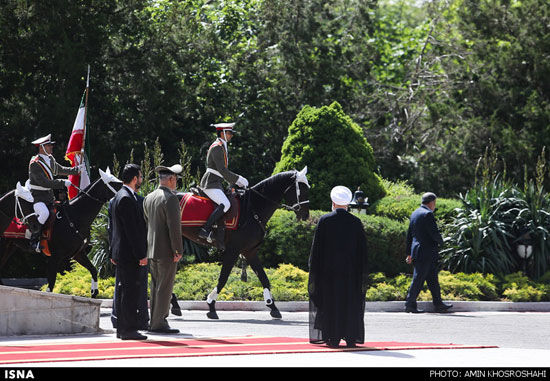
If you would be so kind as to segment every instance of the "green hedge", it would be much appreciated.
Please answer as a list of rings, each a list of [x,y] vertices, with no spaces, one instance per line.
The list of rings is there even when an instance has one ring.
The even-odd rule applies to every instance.
[[[413,211],[417,209],[421,203],[421,195],[415,194],[397,194],[384,197],[371,205],[367,212],[374,215],[383,216],[398,220],[408,220]],[[462,203],[459,199],[437,198],[436,209],[434,214],[440,225],[440,229],[444,228],[444,225],[450,222],[456,215],[456,209],[462,207]]]
[[[538,282],[534,282],[521,273],[510,274],[502,278],[489,274],[474,273],[470,274],[459,273],[453,274],[447,271],[441,271],[439,276],[442,296],[444,300],[497,301],[511,301],[515,302],[536,301],[550,301],[550,271],[541,277]],[[216,284],[221,266],[216,263],[201,263],[182,266],[176,276],[174,292],[180,300],[204,300],[206,296]],[[308,301],[307,287],[308,273],[292,265],[282,264],[275,268],[267,268],[266,272],[271,282],[273,297],[279,301]],[[369,274],[369,286],[366,296],[366,301],[404,301],[411,279],[411,274],[400,274],[394,277],[388,277],[381,272]],[[235,267],[232,271],[226,286],[220,293],[219,300],[263,300],[263,289],[256,275],[248,268],[248,282],[241,281],[241,270]],[[63,276],[58,276],[54,292],[89,297],[90,273],[77,263],[72,271]],[[99,280],[99,298],[109,299],[113,297],[114,287],[114,277]],[[425,285],[417,300],[431,301],[431,295]]]
[[[290,263],[308,272],[308,262],[314,231],[319,218],[328,212],[315,210],[310,212],[310,219],[306,221],[297,221],[294,212],[278,210],[270,220],[267,226],[267,234],[258,254],[265,267],[275,267],[282,263]],[[364,215],[356,215],[361,219],[366,233],[368,249],[368,264],[370,272],[383,272],[391,276],[404,272],[411,272],[412,268],[403,261],[405,257],[407,224],[403,222],[380,216]]]

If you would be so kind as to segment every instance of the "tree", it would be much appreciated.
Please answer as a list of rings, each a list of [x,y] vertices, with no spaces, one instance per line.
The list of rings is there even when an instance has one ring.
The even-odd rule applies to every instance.
[[[308,166],[308,178],[311,186],[310,193],[310,209],[330,210],[330,190],[337,185],[345,185],[354,191],[359,185],[371,203],[384,196],[385,192],[381,182],[381,178],[375,172],[375,165],[372,148],[365,139],[358,125],[353,122],[350,117],[346,115],[338,102],[334,102],[330,105],[319,108],[304,106],[288,129],[288,136],[283,145],[281,152],[281,159],[275,167],[274,173]]]

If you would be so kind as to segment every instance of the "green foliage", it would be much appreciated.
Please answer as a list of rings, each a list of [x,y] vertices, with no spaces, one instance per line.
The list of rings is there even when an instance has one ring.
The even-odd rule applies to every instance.
[[[288,136],[283,145],[281,153],[281,159],[274,168],[274,173],[308,166],[308,176],[311,186],[310,193],[310,209],[330,210],[330,190],[337,185],[344,185],[355,190],[359,185],[369,200],[375,201],[382,197],[384,193],[380,178],[375,172],[375,165],[372,148],[363,136],[359,127],[344,112],[339,103],[334,102],[329,106],[324,106],[320,108],[305,106],[300,112],[288,130]]]
[[[536,283],[530,279],[524,274],[520,272],[516,272],[505,276],[500,282],[500,287],[502,295],[507,299],[514,302],[539,301],[550,301],[550,285],[543,283]],[[546,273],[547,278],[550,273]]]
[[[448,247],[441,252],[444,265],[453,271],[493,273],[503,275],[516,271],[520,265],[520,259],[515,252],[518,244],[526,239],[533,247],[533,255],[529,270],[535,278],[540,277],[547,269],[550,263],[549,231],[550,221],[549,215],[550,198],[543,188],[543,180],[546,172],[543,167],[544,159],[539,159],[538,181],[537,185],[526,179],[523,192],[497,172],[498,158],[494,150],[488,150],[480,160],[479,169],[481,176],[474,187],[461,198],[463,204],[454,220],[448,227],[450,235],[447,239]]]
[[[174,291],[178,298],[185,300],[203,300],[216,284],[222,266],[215,263],[200,263],[186,266],[177,273]],[[280,301],[299,300],[307,300],[307,273],[291,265],[280,264],[277,268],[265,269],[272,286],[271,290],[275,299]],[[248,282],[241,281],[241,269],[234,267],[231,272],[227,284],[219,295],[219,300],[263,300],[263,287],[254,272],[248,271]]]
[[[413,211],[417,209],[421,203],[421,194],[407,195],[398,195],[393,196],[386,196],[379,200],[369,207],[369,213],[394,219],[401,220],[408,220]],[[434,215],[440,224],[442,225],[452,220],[453,217],[456,216],[456,209],[460,207],[463,204],[458,199],[438,198]]]
[[[56,281],[53,292],[58,293],[86,297],[90,297],[91,281],[91,276],[88,270],[79,264],[75,263],[72,267],[71,271],[64,274],[57,274]],[[112,298],[114,293],[115,279],[114,277],[108,277],[103,279],[101,278],[98,279],[98,285],[99,293],[97,298],[101,299]],[[46,291],[48,286],[47,284],[42,287],[41,291]]]
[[[446,271],[440,271],[440,281],[441,291],[443,299],[450,300],[497,300],[498,296],[496,290],[493,277],[480,274],[452,274]],[[411,275],[401,274],[393,278],[388,278],[382,273],[370,274],[371,282],[371,286],[367,292],[367,300],[374,301],[378,301],[405,300],[412,278]],[[419,296],[419,300],[431,300],[431,295],[425,284]]]
[[[319,218],[327,212],[315,210],[310,211],[310,219],[306,221],[297,221],[293,212],[277,210],[267,225],[267,232],[264,242],[257,253],[265,267],[273,267],[283,263],[291,263],[304,271],[308,271],[308,262],[314,231]],[[356,215],[361,219],[367,237],[368,257],[369,272],[381,271],[392,275],[412,270],[404,261],[405,245],[407,224],[384,217],[368,215]]]
[[[460,273],[452,274],[447,271],[440,271],[441,296],[446,300],[473,300],[550,301],[550,272],[546,273],[537,283],[520,273],[510,274],[500,279],[490,274],[473,273],[469,274]],[[216,283],[221,267],[219,263],[199,263],[187,265],[177,271],[174,287],[174,292],[180,300],[204,300]],[[276,301],[308,301],[307,289],[308,273],[289,264],[282,264],[274,268],[267,268],[266,272],[271,282],[271,291]],[[410,274],[399,274],[391,278],[380,272],[374,272],[369,275],[369,286],[366,296],[366,301],[404,301],[412,278]],[[259,301],[263,300],[263,289],[255,274],[250,272],[247,283],[240,279],[240,269],[234,268],[231,272],[227,285],[219,295],[219,300],[242,300]],[[65,294],[88,297],[91,278],[87,270],[77,263],[72,270],[63,276],[58,276],[54,292]],[[114,277],[99,280],[99,298],[108,299],[113,298],[114,286]],[[425,285],[419,296],[419,300],[431,300],[431,295]]]

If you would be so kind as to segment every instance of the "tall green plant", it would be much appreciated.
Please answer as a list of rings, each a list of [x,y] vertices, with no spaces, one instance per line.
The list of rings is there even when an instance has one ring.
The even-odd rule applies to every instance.
[[[490,272],[498,274],[508,274],[519,270],[521,259],[516,252],[517,246],[525,241],[532,244],[533,252],[528,270],[533,277],[538,278],[547,270],[550,263],[550,212],[550,198],[544,187],[546,172],[545,149],[538,159],[535,179],[529,179],[526,170],[523,190],[505,179],[505,167],[503,177],[499,172],[496,151],[493,147],[481,158],[476,173],[480,173],[480,178],[476,178],[475,186],[461,198],[463,205],[458,211],[457,216],[448,227],[449,235],[446,239],[447,247],[441,252],[444,265],[453,271],[476,272]]]
[[[459,209],[456,217],[448,227],[450,234],[446,239],[447,247],[441,253],[443,265],[453,271],[506,274],[514,270],[516,263],[512,253],[512,247],[510,243],[514,238],[513,232],[513,219],[506,216],[513,202],[510,198],[513,191],[504,176],[500,176],[498,169],[499,162],[495,146],[487,148],[485,154],[479,159],[476,171],[476,179],[474,187],[464,195],[459,195],[464,207]],[[477,178],[478,172],[481,177]]]
[[[526,170],[523,190],[516,190],[517,196],[521,201],[515,217],[514,223],[516,230],[522,233],[532,245],[533,249],[530,270],[534,277],[538,278],[546,272],[550,264],[550,196],[546,191],[544,187],[544,182],[548,171],[546,167],[545,148],[544,146],[537,162],[535,179],[528,179]]]

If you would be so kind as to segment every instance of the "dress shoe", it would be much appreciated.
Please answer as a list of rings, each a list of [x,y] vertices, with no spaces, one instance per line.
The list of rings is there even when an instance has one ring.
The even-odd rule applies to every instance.
[[[435,311],[441,313],[446,312],[451,308],[454,306],[451,304],[446,304],[442,303],[440,304],[435,305]]]
[[[349,348],[354,348],[356,347],[356,343],[355,340],[345,340],[346,342],[346,347]]]
[[[327,346],[331,348],[338,348],[339,346],[340,339],[328,339],[326,342]]]
[[[137,332],[129,332],[127,333],[117,333],[117,338],[119,338],[122,340],[146,340],[147,338],[148,337]]]
[[[415,307],[407,306],[405,311],[408,313],[424,313],[424,310],[420,310]]]
[[[169,334],[175,334],[180,332],[179,329],[169,328],[171,327],[165,327],[167,328],[151,329],[148,331],[154,333]]]

